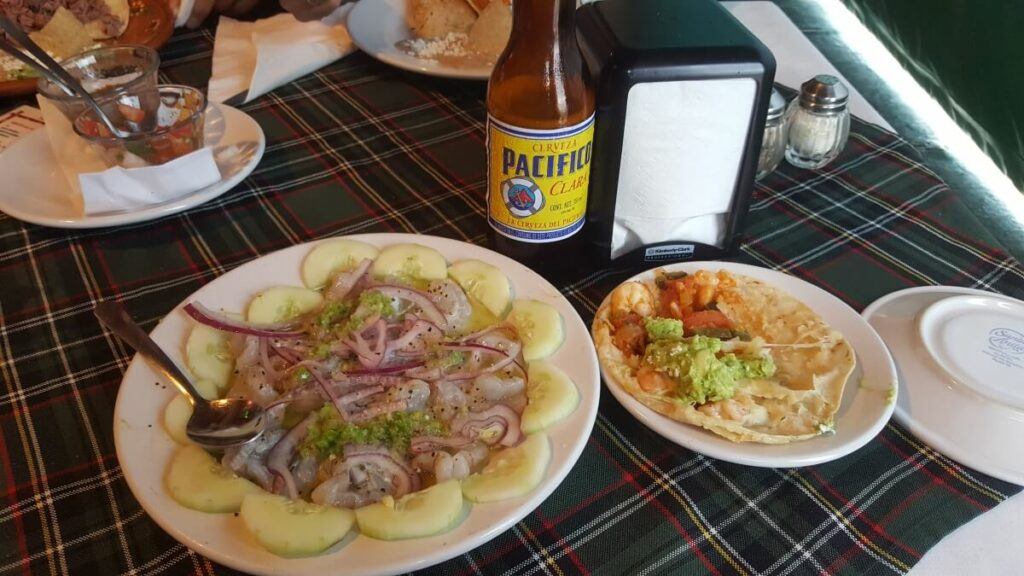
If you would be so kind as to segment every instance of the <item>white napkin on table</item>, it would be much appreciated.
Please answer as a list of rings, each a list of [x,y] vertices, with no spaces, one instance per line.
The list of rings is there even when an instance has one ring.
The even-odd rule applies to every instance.
[[[40,95],[37,99],[44,119],[46,132],[54,155],[72,190],[72,196],[69,201],[80,206],[85,215],[127,210],[136,210],[175,199],[214,184],[222,178],[214,158],[212,149],[208,146],[162,165],[127,169],[116,167],[108,169],[97,152],[73,131],[70,121],[53,105]]]
[[[208,89],[208,98],[214,102],[222,102],[244,92],[244,102],[248,102],[270,91],[332,63],[355,50],[345,24],[351,4],[345,4],[320,21],[298,22],[289,12],[253,22],[242,22],[222,16],[218,23],[212,61],[212,74]]]

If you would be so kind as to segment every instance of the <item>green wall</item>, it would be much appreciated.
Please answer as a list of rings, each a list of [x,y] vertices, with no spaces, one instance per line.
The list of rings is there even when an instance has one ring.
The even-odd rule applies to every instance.
[[[975,140],[982,149],[1006,172],[1019,188],[1024,188],[1024,0],[843,0],[948,112]]]

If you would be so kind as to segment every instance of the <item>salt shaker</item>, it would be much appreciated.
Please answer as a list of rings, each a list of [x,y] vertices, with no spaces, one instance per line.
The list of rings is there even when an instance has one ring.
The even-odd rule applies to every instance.
[[[785,99],[777,90],[773,89],[770,100],[763,135],[762,145],[759,157],[755,179],[759,180],[776,169],[785,154],[787,140],[786,105]]]
[[[818,75],[801,85],[800,97],[794,99],[790,104],[787,111],[788,127],[788,142],[785,154],[786,160],[791,164],[800,168],[813,169],[821,168],[836,158],[845,146],[849,134],[848,90],[838,78],[830,75]]]

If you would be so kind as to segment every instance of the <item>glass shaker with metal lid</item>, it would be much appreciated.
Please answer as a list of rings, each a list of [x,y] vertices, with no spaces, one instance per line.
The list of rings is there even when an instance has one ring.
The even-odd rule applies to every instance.
[[[845,146],[849,134],[848,90],[838,78],[830,75],[818,75],[802,85],[800,95],[791,102],[787,110],[788,126],[788,141],[785,154],[786,160],[791,164],[800,168],[815,169],[821,168],[836,158]]]
[[[785,99],[777,90],[773,89],[766,118],[761,149],[755,179],[759,180],[776,169],[784,156],[787,142],[786,105]]]

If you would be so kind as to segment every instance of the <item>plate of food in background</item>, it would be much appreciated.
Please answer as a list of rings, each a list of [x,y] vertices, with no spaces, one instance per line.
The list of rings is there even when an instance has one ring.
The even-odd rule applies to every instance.
[[[433,76],[464,79],[487,80],[510,35],[512,22],[511,6],[507,0],[360,0],[348,16],[348,29],[354,43],[362,50],[376,59],[396,67]]]
[[[159,49],[172,35],[175,17],[166,0],[0,0],[0,13],[21,27],[38,44],[59,62],[78,53],[104,45],[142,45]],[[0,53],[0,97],[32,94],[36,90],[37,73],[9,55]]]
[[[694,262],[669,265],[634,276],[611,292],[596,313],[592,331],[607,388],[634,417],[667,439],[692,450],[729,462],[760,467],[797,467],[822,463],[847,455],[873,439],[891,417],[895,405],[897,370],[884,342],[864,319],[836,296],[793,276],[754,266],[725,262]]]

